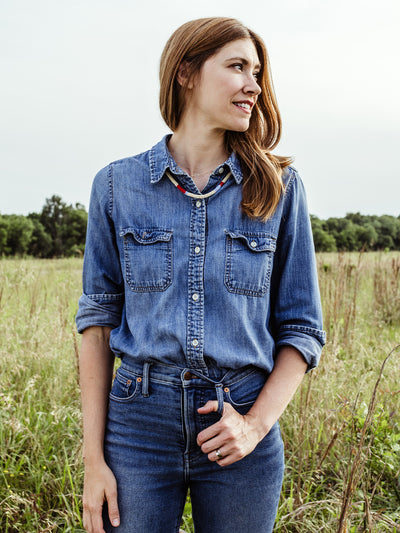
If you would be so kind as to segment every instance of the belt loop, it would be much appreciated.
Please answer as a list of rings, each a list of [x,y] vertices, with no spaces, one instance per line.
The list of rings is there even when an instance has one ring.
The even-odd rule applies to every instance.
[[[149,375],[150,367],[152,364],[152,362],[146,361],[145,363],[144,361],[143,372],[142,389],[142,393],[143,397],[149,397]]]
[[[223,388],[222,390],[223,384],[221,383],[216,383],[215,386],[218,404],[217,411],[222,417],[224,405],[223,398]]]

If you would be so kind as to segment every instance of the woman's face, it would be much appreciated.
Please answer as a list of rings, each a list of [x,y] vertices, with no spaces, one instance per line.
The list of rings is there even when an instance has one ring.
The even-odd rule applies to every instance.
[[[252,110],[261,91],[257,81],[257,77],[261,67],[256,49],[251,39],[240,39],[229,43],[223,47],[203,64],[198,77],[194,80],[193,84],[189,84],[188,98],[184,113],[185,118],[197,118],[197,124],[213,130],[218,130],[246,131],[249,126]]]

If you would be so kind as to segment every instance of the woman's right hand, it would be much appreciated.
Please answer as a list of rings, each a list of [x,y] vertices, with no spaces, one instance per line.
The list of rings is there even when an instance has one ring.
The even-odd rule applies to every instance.
[[[120,521],[117,499],[117,485],[116,480],[112,472],[105,462],[93,465],[85,463],[84,489],[83,496],[83,524],[87,533],[105,533],[103,527],[102,512],[104,503],[107,502],[108,508],[108,513],[111,524],[115,527],[119,527]]]

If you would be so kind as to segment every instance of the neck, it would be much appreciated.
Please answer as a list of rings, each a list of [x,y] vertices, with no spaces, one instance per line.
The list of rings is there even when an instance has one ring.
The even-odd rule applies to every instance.
[[[192,177],[198,188],[202,190],[207,183],[209,176],[214,169],[225,161],[228,155],[225,148],[224,131],[216,132],[205,132],[200,127],[199,131],[195,128],[182,124],[178,128],[173,134],[168,144],[170,152],[177,164]]]

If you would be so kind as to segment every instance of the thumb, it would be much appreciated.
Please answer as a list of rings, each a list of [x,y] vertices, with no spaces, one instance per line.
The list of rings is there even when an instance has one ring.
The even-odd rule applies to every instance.
[[[217,412],[218,410],[218,402],[216,401],[212,401],[210,400],[203,406],[199,408],[198,407],[198,412],[202,414],[206,414],[212,412]]]
[[[117,493],[116,489],[111,489],[107,491],[105,495],[107,500],[108,507],[108,511],[109,519],[113,527],[118,527],[120,524],[120,520],[118,504],[117,499]]]

